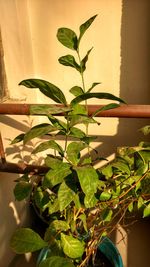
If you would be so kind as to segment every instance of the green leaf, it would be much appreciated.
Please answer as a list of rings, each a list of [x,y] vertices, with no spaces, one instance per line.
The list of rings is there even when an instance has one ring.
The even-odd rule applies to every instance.
[[[82,167],[78,167],[75,169],[77,173],[81,187],[83,191],[85,194],[86,195],[91,195],[91,196],[95,194],[97,190],[98,184],[98,175],[96,171],[93,167],[89,166],[84,166]]]
[[[111,178],[113,174],[112,166],[111,165],[107,165],[107,166],[102,168],[102,173],[106,178],[107,179]]]
[[[38,188],[34,191],[34,195],[33,196],[36,206],[43,211],[46,209],[46,204],[47,204],[49,200],[48,193],[43,191],[41,188],[42,187],[36,187]]]
[[[39,79],[27,79],[20,82],[19,85],[21,85],[25,86],[29,88],[39,88],[40,91],[45,95],[56,102],[57,103],[61,103],[65,105],[67,104],[66,99],[62,91],[57,87],[54,84],[50,83],[47,81]]]
[[[68,235],[66,235],[62,233],[61,234],[61,239],[64,253],[69,257],[75,259],[75,258],[79,258],[82,257],[84,250],[84,243],[78,240],[78,239]]]
[[[85,137],[85,133],[81,130],[75,127],[72,127],[70,130],[69,136],[74,137],[80,139],[80,138],[84,138]]]
[[[113,163],[112,165],[113,167],[118,169],[120,171],[129,175],[130,175],[130,170],[128,164],[126,164],[122,162],[118,162],[120,161]]]
[[[80,160],[80,151],[81,151],[88,146],[85,143],[81,142],[72,142],[68,145],[67,150],[67,156],[70,161],[75,165],[77,165]]]
[[[14,193],[16,200],[20,201],[28,197],[29,197],[30,194],[32,190],[32,184],[28,182],[22,181],[19,182],[18,181],[14,189]]]
[[[84,94],[84,92],[82,88],[78,86],[75,86],[73,87],[69,90],[71,94],[72,93],[74,96],[78,96]]]
[[[47,141],[42,143],[35,148],[32,152],[34,154],[44,151],[48,149],[53,149],[59,152],[60,155],[63,155],[63,150],[60,145],[55,142],[54,140],[49,140],[51,141]]]
[[[80,220],[82,221],[83,225],[85,231],[88,232],[86,218],[86,216],[83,212],[79,217]]]
[[[45,135],[49,133],[50,132],[56,131],[57,129],[57,128],[51,125],[46,123],[42,123],[42,124],[37,125],[33,127],[25,134],[24,139],[24,144],[25,144],[29,141],[37,137],[40,137]]]
[[[57,33],[57,37],[58,39],[64,46],[73,50],[77,50],[77,44],[78,40],[75,32],[68,28],[59,28]]]
[[[90,93],[93,88],[98,85],[102,83],[99,82],[94,82],[96,83],[93,83],[91,87],[88,89],[87,93]]]
[[[51,234],[54,235],[58,234],[56,233],[62,231],[66,232],[70,228],[69,225],[66,221],[60,220],[55,220],[51,223],[50,223],[49,227],[46,229],[46,233],[45,233],[47,236]]]
[[[95,196],[90,194],[91,195],[86,195],[84,199],[84,203],[86,208],[90,208],[95,207],[96,204],[98,200],[97,199]]]
[[[111,194],[106,191],[105,191],[101,193],[99,198],[101,202],[102,201],[107,201],[111,198]]]
[[[75,267],[73,263],[68,259],[63,257],[57,256],[52,256],[48,258],[40,263],[39,267]]]
[[[85,57],[82,59],[81,64],[81,72],[83,73],[86,69],[86,64],[88,60],[88,57],[93,48],[92,48],[89,50],[88,51]]]
[[[71,115],[70,118],[70,125],[71,127],[78,124],[84,124],[93,123],[97,123],[99,126],[99,123],[94,119],[90,117],[87,116],[89,115]]]
[[[46,174],[44,178],[43,185],[45,187],[49,187],[51,188],[60,183],[62,183],[63,179],[69,175],[70,173],[71,175],[70,165],[68,163],[64,163],[62,162],[59,166],[58,168],[49,170]]]
[[[34,105],[30,105],[30,114],[33,115],[44,115],[48,116],[49,115],[62,114],[62,113],[71,111],[71,108],[67,107],[59,107],[52,105],[47,106],[43,104],[39,105],[41,104],[38,104]]]
[[[67,124],[64,122],[60,120],[55,118],[56,117],[50,116],[48,116],[49,119],[54,126],[55,127],[59,130],[62,130],[66,132],[67,128]]]
[[[96,110],[92,115],[92,117],[96,116],[97,114],[103,111],[113,109],[119,107],[120,105],[115,103],[111,103],[109,104],[104,106]]]
[[[143,214],[143,218],[150,216],[150,202],[144,209]]]
[[[75,193],[68,185],[65,181],[63,182],[62,182],[59,188],[58,193],[58,198],[60,207],[60,211],[63,211],[74,199]]]
[[[139,196],[137,206],[139,210],[143,205],[144,203],[144,200],[141,196],[140,198]]]
[[[113,94],[101,92],[102,93],[86,93],[82,95],[78,96],[72,100],[70,104],[72,105],[70,106],[74,106],[76,104],[88,99],[95,98],[102,99],[106,99],[111,100],[118,101],[122,103],[126,103],[123,100],[118,97],[114,96]]]
[[[143,134],[146,135],[150,134],[150,125],[147,125],[143,127],[139,130],[142,131]]]
[[[57,198],[52,201],[54,202],[49,201],[49,203],[47,205],[48,210],[49,214],[52,214],[57,212],[60,211],[59,202]]]
[[[113,211],[109,208],[105,208],[107,209],[104,209],[102,213],[101,212],[102,219],[104,222],[108,222],[111,221],[111,217],[112,219]]]
[[[67,56],[63,56],[58,59],[59,63],[65,66],[69,66],[74,68],[78,71],[81,72],[81,68],[80,65],[78,65],[75,59],[72,55],[65,55]]]
[[[28,228],[19,228],[21,229],[17,229],[13,235],[10,242],[10,245],[13,250],[14,251],[18,254],[21,254],[29,252],[33,252],[37,250],[41,249],[44,247],[48,246],[48,243],[43,240],[37,233],[32,230]]]
[[[93,16],[80,26],[80,33],[78,43],[79,46],[79,43],[82,37],[86,31],[90,26],[95,19],[97,15],[95,15]]]
[[[128,210],[129,212],[133,212],[133,208],[134,208],[133,202],[131,202],[128,206]]]
[[[14,139],[11,143],[12,144],[10,145],[15,144],[19,142],[23,141],[24,137],[25,134],[21,133],[23,134],[20,134],[16,137]]]
[[[58,159],[59,158],[53,157],[48,155],[45,159],[45,163],[47,167],[51,167],[49,168],[54,169],[60,168],[58,167],[62,165],[62,160]]]

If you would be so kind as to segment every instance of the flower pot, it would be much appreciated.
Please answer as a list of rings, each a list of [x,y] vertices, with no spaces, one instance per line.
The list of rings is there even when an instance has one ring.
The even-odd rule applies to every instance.
[[[111,240],[107,237],[104,237],[102,241],[98,247],[98,249],[101,255],[100,258],[103,254],[104,256],[103,260],[107,261],[106,262],[104,266],[121,267],[123,267],[122,259],[120,254],[118,250]],[[37,262],[37,267],[38,267],[40,263],[46,259],[49,255],[50,249],[46,247],[47,248],[43,248],[40,253]],[[98,267],[103,266],[101,265],[96,265],[98,264],[94,265]],[[99,253],[97,256],[98,259],[99,255]],[[108,266],[107,264],[108,261]],[[98,263],[98,260],[97,261]]]

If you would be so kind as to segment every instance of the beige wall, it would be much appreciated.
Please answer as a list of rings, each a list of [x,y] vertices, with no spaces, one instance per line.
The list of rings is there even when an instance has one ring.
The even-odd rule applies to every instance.
[[[78,33],[78,28],[82,23],[95,14],[99,14],[91,27],[87,32],[83,41],[81,51],[83,56],[89,48],[94,47],[89,59],[86,75],[85,74],[87,88],[94,82],[101,82],[102,84],[95,88],[95,92],[103,91],[112,93],[125,98],[129,104],[136,103],[135,99],[141,104],[148,104],[149,84],[150,82],[147,71],[150,66],[146,56],[149,52],[148,40],[148,14],[149,0],[123,0],[41,0],[0,0],[0,23],[4,49],[5,63],[8,86],[10,97],[7,102],[49,103],[48,99],[35,90],[27,90],[23,87],[18,87],[18,84],[22,79],[35,77],[45,79],[55,84],[62,89],[69,101],[72,97],[68,92],[72,86],[81,84],[80,78],[74,70],[63,66],[58,63],[58,58],[61,56],[71,52],[65,48],[57,41],[56,32],[59,27],[69,27],[73,29]],[[92,145],[101,151],[101,156],[106,156],[111,159],[114,154],[117,146],[132,144],[136,144],[142,136],[134,133],[144,124],[142,120],[123,120],[102,118],[100,127],[94,130],[94,134],[98,135],[98,140]],[[16,226],[9,204],[13,200],[12,191],[12,186],[14,178],[12,175],[1,174],[0,183],[7,193],[7,196],[2,189],[0,193],[0,198],[6,200],[5,205],[0,208],[3,215],[5,210],[5,219],[0,219],[1,230],[0,240],[4,244],[1,253],[0,265],[7,266],[12,256],[9,248],[9,244],[8,240]],[[31,119],[26,117],[10,116],[2,116],[0,125],[7,154],[8,160],[13,161],[19,160],[15,156],[17,151],[10,148],[8,138],[12,139],[22,131],[25,131],[31,123]],[[128,247],[128,243],[121,251],[125,251],[124,258],[125,267],[133,267],[128,261],[127,257]],[[99,101],[92,100],[90,103],[100,104]],[[13,223],[8,227],[9,221]],[[140,57],[140,62],[136,59]],[[138,94],[138,99],[134,97]],[[91,128],[89,133],[93,133]],[[25,159],[29,162],[29,157]],[[22,205],[20,209],[25,209]],[[8,260],[8,254],[11,256]],[[5,234],[7,236],[4,241]]]

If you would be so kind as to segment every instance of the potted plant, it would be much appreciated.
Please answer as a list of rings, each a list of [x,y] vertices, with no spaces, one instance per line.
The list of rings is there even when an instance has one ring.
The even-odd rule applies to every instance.
[[[112,249],[112,243],[106,238],[117,228],[117,224],[122,222],[128,213],[137,210],[144,209],[144,216],[150,215],[150,204],[148,188],[145,186],[149,181],[149,162],[150,148],[149,144],[142,142],[137,148],[123,148],[119,150],[117,158],[112,162],[99,169],[95,169],[95,161],[104,159],[99,157],[98,151],[95,151],[96,158],[92,158],[92,149],[91,144],[93,137],[88,134],[89,124],[100,124],[95,120],[95,115],[102,111],[118,107],[119,103],[124,103],[123,100],[109,93],[102,92],[96,93],[91,91],[100,83],[94,82],[90,88],[86,88],[85,83],[84,74],[89,55],[93,49],[88,50],[86,54],[81,60],[80,49],[80,43],[86,31],[95,19],[96,14],[80,26],[79,38],[73,30],[66,28],[59,28],[57,34],[57,38],[62,44],[76,53],[78,62],[73,55],[68,54],[59,58],[60,64],[74,68],[79,74],[81,78],[81,86],[77,85],[71,88],[70,92],[73,96],[72,101],[68,104],[64,93],[55,85],[47,81],[39,79],[31,79],[23,80],[20,84],[32,89],[38,88],[41,92],[52,100],[58,104],[47,106],[42,105],[31,105],[30,114],[37,114],[46,116],[49,122],[40,124],[33,127],[27,132],[18,136],[13,140],[13,144],[23,141],[24,145],[28,142],[37,137],[47,136],[48,140],[41,140],[41,143],[33,149],[32,153],[35,154],[46,151],[46,155],[44,160],[45,164],[49,169],[47,173],[39,176],[34,175],[29,173],[19,178],[14,189],[15,198],[20,201],[30,197],[30,200],[39,214],[48,224],[42,237],[32,229],[28,228],[20,228],[16,230],[11,240],[11,247],[17,253],[22,253],[31,252],[42,249],[38,263],[39,267],[50,266],[54,266],[58,267],[63,266],[67,267],[100,266],[101,262],[97,258],[97,247],[103,254],[106,246]],[[87,100],[93,98],[110,100],[112,102],[105,105],[89,116],[88,111]],[[110,258],[109,251],[106,256],[115,267],[123,267],[122,262],[120,258],[115,260]],[[61,146],[57,140],[59,136],[63,136],[64,140],[64,146]],[[63,121],[56,116],[63,112]],[[77,126],[82,124],[86,130]],[[84,101],[84,105],[79,104]],[[86,155],[81,154],[86,151]],[[115,255],[119,255],[117,251]]]

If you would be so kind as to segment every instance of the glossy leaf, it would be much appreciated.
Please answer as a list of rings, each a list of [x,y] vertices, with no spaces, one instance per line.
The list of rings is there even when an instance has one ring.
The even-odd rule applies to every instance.
[[[40,91],[45,95],[57,103],[61,103],[65,105],[67,104],[66,99],[63,93],[58,87],[51,83],[47,81],[39,79],[27,79],[20,82],[19,85],[21,85],[25,86],[29,88],[39,88]]]
[[[68,55],[60,57],[58,61],[59,61],[59,63],[65,66],[69,66],[74,68],[78,71],[81,72],[81,69],[80,64],[79,66],[74,57],[75,56],[70,55]]]
[[[144,209],[143,214],[143,218],[150,216],[150,203],[147,205],[146,206]]]
[[[71,108],[69,107],[59,107],[52,105],[47,106],[43,104],[42,105],[38,104],[39,105],[35,104],[37,105],[31,105],[30,108],[30,114],[33,115],[49,115],[62,114],[62,113],[71,111]]]
[[[67,148],[67,156],[70,161],[75,165],[77,165],[80,160],[80,151],[81,151],[88,146],[82,142],[73,142],[69,144]]]
[[[100,194],[100,198],[99,196],[100,201],[107,201],[111,198],[111,194],[108,192],[104,191]]]
[[[110,222],[113,214],[112,210],[110,208],[106,208],[106,210],[105,208],[101,214],[102,218],[102,220],[105,222]]]
[[[66,232],[70,228],[68,223],[66,221],[60,220],[55,220],[53,221],[52,221],[46,231],[46,234],[47,236],[51,234],[54,235],[56,235],[56,233],[62,231]]]
[[[66,235],[62,233],[61,234],[61,239],[64,253],[69,257],[75,259],[75,258],[79,258],[82,257],[84,250],[84,243],[80,241],[76,238],[75,238],[70,235]]]
[[[96,195],[93,195],[89,194],[91,195],[86,195],[84,199],[84,203],[86,208],[90,208],[95,207],[96,204],[98,200],[97,199],[95,196]]]
[[[75,267],[73,263],[68,259],[63,257],[57,256],[51,256],[40,263],[39,267]]]
[[[95,15],[93,16],[80,26],[80,32],[78,44],[79,44],[80,41],[82,37],[86,31],[90,26],[95,19],[97,15]]]
[[[81,72],[83,73],[86,69],[86,64],[88,60],[89,55],[93,48],[92,48],[89,50],[88,51],[85,57],[82,59],[81,64]]]
[[[78,43],[77,37],[75,32],[68,28],[59,28],[57,33],[57,37],[58,39],[64,46],[73,50],[77,50],[77,41]]]
[[[70,166],[68,163],[61,163],[58,168],[52,169],[47,172],[44,179],[43,184],[44,187],[49,187],[51,188],[55,186],[56,185],[61,183],[65,177],[66,177],[71,173]]]
[[[78,124],[84,124],[95,123],[99,125],[99,122],[98,122],[94,119],[90,117],[89,117],[86,115],[71,115],[70,118],[70,125],[71,127]]]
[[[101,99],[106,99],[111,100],[118,101],[122,103],[124,103],[124,101],[118,97],[117,97],[112,94],[108,93],[103,93],[103,92],[101,93],[86,93],[82,95],[78,96],[74,99],[72,100],[70,104],[72,105],[70,106],[74,106],[76,104],[88,99],[94,98]]]
[[[18,181],[14,189],[14,191],[15,199],[19,201],[20,201],[28,197],[29,197],[30,194],[32,189],[32,184],[28,182],[22,181],[19,182]]]
[[[116,168],[120,171],[129,175],[130,175],[130,170],[128,164],[126,164],[122,162],[118,162],[120,161],[117,162],[112,164],[112,166]]]
[[[58,198],[60,207],[60,211],[62,211],[74,200],[75,192],[69,187],[65,181],[63,182],[62,182],[59,188],[58,193]]]
[[[91,87],[88,89],[87,93],[90,93],[91,92],[93,88],[96,88],[94,87],[102,83],[98,82],[94,82],[96,83],[93,83]]]
[[[60,210],[59,203],[58,199],[56,198],[57,199],[53,200],[53,202],[49,201],[48,205],[47,203],[48,212],[50,215],[59,211]]]
[[[104,111],[116,108],[120,106],[120,105],[115,103],[111,103],[111,104],[106,105],[96,110],[92,115],[92,117],[96,116],[97,114],[103,111]]]
[[[49,119],[54,126],[55,127],[59,130],[64,130],[65,132],[67,128],[67,124],[64,122],[58,119],[53,116],[48,116]]]
[[[23,134],[20,134],[16,137],[14,139],[11,143],[11,144],[15,144],[20,142],[23,141],[25,134],[21,133]]]
[[[32,153],[34,154],[44,151],[48,149],[53,149],[59,152],[60,155],[63,155],[63,150],[60,145],[55,142],[54,140],[49,140],[51,141],[47,141],[42,143],[35,148]]]
[[[49,132],[53,132],[57,130],[57,128],[47,123],[43,123],[38,125],[37,125],[33,127],[25,134],[24,139],[24,144],[25,144],[29,141],[37,137],[40,137],[45,135],[49,133]]]
[[[69,136],[80,139],[80,138],[84,138],[85,137],[85,133],[81,130],[75,127],[72,127],[70,130]]]
[[[84,94],[84,92],[82,88],[78,86],[75,86],[73,87],[69,90],[71,94],[72,93],[74,96],[78,96]]]
[[[21,254],[29,252],[33,252],[37,250],[41,249],[44,247],[48,246],[48,243],[43,240],[37,233],[32,230],[28,228],[19,228],[21,229],[17,229],[13,235],[10,242],[10,245],[13,250],[14,251],[18,254]]]
[[[75,169],[77,173],[80,184],[82,189],[86,196],[87,195],[91,195],[91,196],[95,194],[97,190],[98,182],[98,175],[96,171],[93,167],[89,166],[84,166],[82,167],[78,167]]]
[[[47,167],[50,167],[51,169],[55,169],[59,168],[62,164],[62,160],[59,159],[55,157],[52,157],[48,155],[45,159],[45,163]]]

